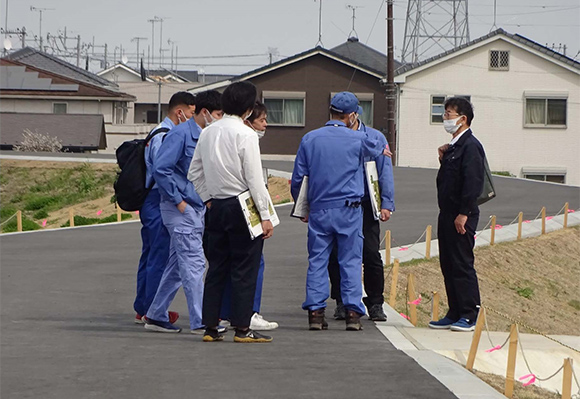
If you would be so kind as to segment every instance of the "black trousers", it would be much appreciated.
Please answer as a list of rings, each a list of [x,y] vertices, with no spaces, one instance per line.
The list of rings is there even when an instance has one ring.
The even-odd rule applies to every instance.
[[[258,273],[263,246],[263,240],[261,236],[252,240],[245,221],[240,204],[236,198],[220,200],[212,200],[211,208],[206,212],[205,251],[209,264],[205,282],[202,313],[203,323],[208,327],[214,327],[218,326],[224,288],[228,279],[231,278],[232,289],[231,298],[231,323],[239,328],[249,327],[253,311],[253,305]]]
[[[474,267],[474,255],[473,250],[475,242],[475,232],[479,218],[479,214],[469,216],[465,226],[466,232],[463,236],[457,232],[454,223],[457,214],[451,213],[440,213],[438,219],[438,235],[440,263],[445,285],[449,308],[446,316],[454,320],[461,318],[467,318],[472,322],[476,320],[478,310],[476,306],[480,304],[480,296],[477,276]]]
[[[384,288],[384,266],[379,252],[380,238],[380,230],[379,221],[374,219],[370,201],[362,201],[363,215],[363,279],[365,291],[368,296],[362,299],[364,303],[369,309],[372,305],[379,304],[383,304],[384,300],[383,296]],[[331,298],[338,302],[342,302],[340,288],[340,274],[337,253],[337,248],[335,247],[331,254],[328,267],[331,284]]]

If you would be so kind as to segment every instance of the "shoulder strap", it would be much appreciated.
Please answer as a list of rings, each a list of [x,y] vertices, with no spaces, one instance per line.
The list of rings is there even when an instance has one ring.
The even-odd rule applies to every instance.
[[[145,139],[145,144],[148,144],[151,139],[156,135],[160,133],[165,133],[171,130],[170,128],[165,127],[161,127],[152,131],[151,131]]]

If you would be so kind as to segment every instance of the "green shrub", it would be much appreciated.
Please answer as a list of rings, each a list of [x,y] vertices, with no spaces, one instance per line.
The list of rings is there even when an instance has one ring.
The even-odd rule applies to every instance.
[[[26,196],[24,206],[24,210],[34,211],[39,209],[45,208],[58,201],[58,197],[47,195],[41,195],[31,194]]]
[[[522,288],[517,288],[516,291],[518,295],[523,297],[527,299],[531,299],[533,295],[533,289],[530,287],[526,287]]]
[[[48,217],[48,212],[44,209],[40,209],[33,214],[33,218],[36,219],[44,219]]]
[[[13,215],[17,212],[17,209],[12,207],[6,207],[2,206],[4,207],[0,207],[0,222],[2,222]]]
[[[22,222],[23,231],[40,230],[41,226],[24,216],[23,215]],[[13,232],[17,232],[17,222],[16,217],[1,227],[3,233]]]

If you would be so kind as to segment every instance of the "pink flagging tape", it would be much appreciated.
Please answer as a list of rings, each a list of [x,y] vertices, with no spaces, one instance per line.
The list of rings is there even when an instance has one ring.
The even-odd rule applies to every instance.
[[[42,227],[46,227],[47,223],[47,221],[45,218],[42,223]]]
[[[100,216],[102,214],[103,210],[102,209],[96,212],[97,216]]]
[[[405,251],[409,249],[408,247],[401,247],[397,250],[401,251]]]
[[[552,217],[554,216],[550,216],[546,217],[546,221],[547,219],[548,221],[554,218]]]
[[[400,313],[401,316],[408,320],[410,320],[410,317],[403,313]]]
[[[494,347],[486,350],[485,352],[490,353],[501,349],[501,347],[502,346],[498,345]]]
[[[422,299],[421,295],[419,295],[419,296],[416,300],[408,302],[408,304],[413,305],[417,305],[421,303]]]
[[[523,386],[527,386],[532,384],[535,382],[536,378],[537,377],[533,374],[529,374],[524,376],[523,376],[519,378],[520,381],[525,379],[530,378],[528,381],[522,384]]]
[[[499,230],[503,228],[503,226],[498,224],[496,224],[495,227],[496,230]]]

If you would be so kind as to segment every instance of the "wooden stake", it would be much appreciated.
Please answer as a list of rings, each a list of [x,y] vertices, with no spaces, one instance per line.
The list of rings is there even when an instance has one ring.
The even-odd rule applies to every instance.
[[[491,219],[491,232],[490,245],[494,245],[495,241],[496,222],[496,217],[494,214]]]
[[[392,231],[388,230],[385,233],[385,266],[389,266],[391,263],[391,232]]]
[[[410,273],[408,277],[408,296],[407,301],[411,302],[415,301],[417,299],[415,291],[415,277],[413,273]],[[409,309],[410,315],[409,314],[411,323],[415,326],[417,325],[417,314],[416,305],[410,304],[410,311]]]
[[[74,227],[75,226],[74,221],[74,212],[73,208],[70,208],[69,211],[69,215],[70,227]]]
[[[393,268],[393,273],[390,293],[389,304],[393,309],[395,306],[396,300],[396,296],[398,277],[399,263],[399,259],[394,259]]]
[[[571,399],[572,385],[572,358],[566,358],[564,361],[563,376],[562,399]]]
[[[121,209],[118,203],[117,202],[117,207],[116,205],[117,211],[117,222],[121,222],[122,221],[121,210]]]
[[[480,306],[479,310],[476,324],[469,353],[468,358],[466,365],[466,369],[470,371],[473,369],[474,364],[479,343],[482,331],[485,324],[485,313],[483,307]]]
[[[18,232],[22,232],[23,231],[22,218],[22,212],[23,211],[19,210],[17,212],[17,230]]]
[[[515,377],[515,371],[518,339],[517,326],[516,324],[512,324],[510,332],[509,343],[509,347],[507,369],[504,395],[508,398],[512,398],[513,394]]]
[[[568,219],[569,203],[567,202],[566,201],[564,208],[564,218],[563,227],[567,229]]]
[[[431,320],[434,321],[438,321],[439,319],[439,308],[440,296],[438,292],[434,291],[433,293],[432,300],[432,309]]]
[[[430,259],[431,246],[432,232],[432,226],[430,225],[428,225],[426,229],[426,259]]]
[[[518,229],[517,240],[520,240],[522,236],[522,230],[523,216],[523,212],[520,212],[518,215]]]
[[[543,206],[541,211],[542,223],[542,231],[541,233],[542,235],[546,233],[546,227],[545,229],[546,219],[546,208],[544,207]]]

